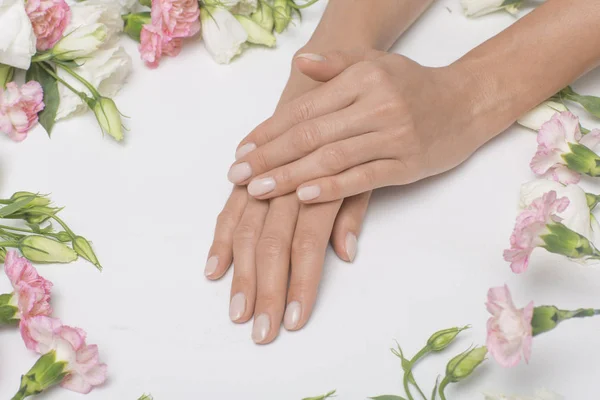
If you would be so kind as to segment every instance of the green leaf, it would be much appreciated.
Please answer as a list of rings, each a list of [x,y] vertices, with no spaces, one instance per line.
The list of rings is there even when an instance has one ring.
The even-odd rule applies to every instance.
[[[36,196],[29,196],[20,199],[16,201],[11,204],[1,208],[0,211],[0,218],[3,218],[7,216],[15,213],[26,207],[28,205],[35,200]]]
[[[383,395],[375,397],[370,397],[370,399],[375,400],[406,400],[405,398],[397,395]]]
[[[436,400],[437,392],[437,391],[439,384],[440,377],[439,375],[436,379],[435,385],[432,393],[431,400]]]
[[[324,395],[313,397],[305,398],[301,400],[324,400],[329,398],[333,396],[336,392],[336,390],[333,390]]]
[[[43,69],[39,63],[32,63],[26,74],[26,81],[30,81],[33,80],[39,82],[43,88],[44,96],[43,100],[45,105],[44,109],[39,114],[39,122],[45,129],[48,135],[50,136],[56,120],[57,111],[59,107],[60,99],[58,88],[58,83],[55,78],[54,78]],[[50,64],[46,63],[45,66],[54,70]]]

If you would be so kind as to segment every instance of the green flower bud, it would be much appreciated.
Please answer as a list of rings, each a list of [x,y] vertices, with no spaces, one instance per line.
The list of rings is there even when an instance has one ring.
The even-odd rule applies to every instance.
[[[75,261],[78,257],[75,251],[59,241],[41,236],[33,235],[21,239],[19,243],[19,249],[25,258],[33,262],[42,263],[67,263]]]
[[[251,15],[251,19],[260,25],[264,29],[269,32],[272,32],[274,28],[274,17],[273,8],[267,2],[263,0],[259,0],[259,6],[256,12]]]
[[[145,394],[141,396],[138,400],[153,400],[153,396],[149,394],[147,395]]]
[[[51,200],[45,195],[41,195],[34,193],[22,191],[14,193],[9,200],[16,201],[29,197],[33,196],[35,198],[28,203],[28,207],[39,206],[46,206],[50,204]]]
[[[292,9],[287,0],[274,0],[273,5],[273,9],[274,25],[276,33],[282,33],[286,29],[290,22],[292,17]]]
[[[575,259],[584,259],[589,257],[598,255],[596,250],[587,238],[568,228],[561,223],[557,222],[546,225],[550,233],[540,236],[544,243],[542,247],[550,252],[563,255]]]
[[[583,145],[575,143],[569,143],[570,152],[566,153],[561,156],[567,164],[568,168],[574,171],[594,177],[600,177],[600,157],[593,151]]]
[[[266,30],[257,23],[248,17],[240,15],[236,15],[235,17],[241,24],[248,35],[247,41],[250,43],[271,47],[275,46],[276,42],[276,38],[270,31]]]
[[[487,354],[487,349],[484,345],[483,346],[468,350],[452,359],[447,365],[446,370],[446,376],[445,380],[449,382],[458,382],[463,380],[466,378],[484,361]]]
[[[19,315],[18,317],[19,310],[15,302],[15,297],[13,293],[0,295],[0,324],[8,324],[13,325],[18,323],[20,319]]]
[[[588,309],[579,309],[571,311],[565,310],[561,310],[554,306],[539,306],[534,308],[533,316],[531,324],[532,326],[532,332],[533,336],[550,331],[557,327],[563,321],[573,318],[584,318],[600,314],[600,310]]]
[[[66,370],[67,366],[67,362],[63,361],[57,362],[55,350],[41,356],[31,369],[27,373],[21,377],[21,385],[19,390],[13,399],[23,399],[29,396],[38,394],[51,387],[59,383],[68,375],[69,371]]]
[[[124,21],[124,32],[130,36],[130,37],[140,43],[140,38],[142,27],[147,24],[151,23],[151,12],[142,12],[140,13],[134,13],[125,15],[122,17]],[[147,2],[150,3],[150,1]]]
[[[438,352],[443,350],[451,344],[459,333],[469,328],[469,325],[461,328],[456,327],[443,330],[437,332],[432,335],[427,341],[427,345],[431,351]]]
[[[6,86],[6,84],[12,81],[14,74],[14,68],[10,66],[2,64],[0,64],[0,89],[4,89]]]
[[[68,233],[64,231],[61,231],[56,234],[56,238],[61,242],[65,242],[64,243],[73,241],[72,240],[72,237]]]
[[[101,271],[102,267],[97,258],[88,240],[80,236],[76,236],[73,240],[72,244],[73,248],[78,255],[90,262],[94,265]]]
[[[124,140],[122,124],[121,115],[115,103],[111,98],[101,97],[94,102],[93,110],[96,116],[98,122],[104,133],[108,134],[118,141]]]

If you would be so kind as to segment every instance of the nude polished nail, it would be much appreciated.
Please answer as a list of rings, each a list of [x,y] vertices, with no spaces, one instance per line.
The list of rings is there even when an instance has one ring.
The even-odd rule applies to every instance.
[[[248,163],[244,162],[239,164],[233,165],[230,169],[228,173],[228,177],[229,181],[236,184],[244,181],[252,176],[252,168]]]
[[[254,322],[252,334],[252,338],[255,343],[261,343],[265,341],[269,332],[270,328],[270,317],[266,314],[260,314],[259,316],[255,317]]]
[[[284,319],[284,327],[288,330],[293,330],[297,328],[300,320],[302,309],[301,304],[297,301],[292,301],[287,305],[285,314]]]
[[[304,53],[297,55],[296,58],[301,58],[317,62],[321,62],[325,61],[325,57],[321,55],[312,53]]]
[[[236,160],[237,160],[243,157],[257,148],[257,146],[253,143],[247,143],[239,148],[236,152],[235,156]]]
[[[346,237],[345,245],[348,258],[350,262],[353,262],[356,256],[357,250],[357,236],[352,233],[348,233]]]
[[[230,305],[229,313],[231,321],[237,321],[244,315],[246,307],[246,296],[241,292],[236,294],[231,298]]]
[[[302,201],[308,201],[316,199],[321,194],[321,190],[320,187],[315,185],[316,186],[309,186],[298,189],[297,194],[298,198]]]
[[[251,181],[248,187],[248,193],[252,196],[261,196],[270,192],[274,190],[276,186],[276,181],[272,178],[264,178]]]
[[[209,277],[209,276],[213,275],[216,271],[218,266],[218,257],[216,256],[212,256],[207,260],[205,268],[205,276]]]

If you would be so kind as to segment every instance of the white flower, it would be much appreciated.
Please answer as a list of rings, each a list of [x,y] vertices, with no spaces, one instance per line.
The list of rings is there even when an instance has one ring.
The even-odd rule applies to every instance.
[[[122,87],[131,70],[132,63],[131,58],[121,46],[114,46],[113,47],[99,50],[93,53],[92,57],[82,61],[82,65],[73,70],[99,90],[99,92],[102,96],[109,97],[114,97]],[[60,103],[57,115],[57,119],[61,119],[66,117],[73,113],[85,112],[88,108],[79,97],[63,85],[59,85]],[[58,75],[78,90],[90,94],[86,88],[77,80],[63,70],[59,68]]]
[[[108,31],[106,25],[98,23],[94,24],[81,26],[62,38],[55,46],[52,50],[52,53],[56,59],[69,61],[84,58],[96,51],[104,44],[108,36]]]
[[[138,0],[86,0],[87,3],[99,3],[112,5],[116,5],[119,9],[121,14],[126,14],[138,9],[139,5]],[[66,0],[70,7],[83,4],[78,0]]]
[[[513,5],[519,1],[509,0],[461,0],[462,6],[466,15],[472,17],[476,17],[480,16],[497,11],[503,8],[507,8]]]
[[[242,15],[236,15],[235,17],[242,25],[246,31],[248,35],[248,42],[250,43],[262,45],[269,47],[273,47],[276,43],[276,39],[274,35],[269,31],[265,29],[260,25],[254,21],[250,18]]]
[[[229,63],[234,57],[242,52],[242,46],[247,41],[248,36],[244,28],[232,14],[226,9],[219,7],[203,7],[201,10],[201,17],[203,36],[206,49],[211,55],[216,62],[223,64]]]
[[[31,22],[25,10],[25,2],[21,0],[0,0],[0,63],[22,69],[28,69],[30,65],[32,56],[36,53],[36,39]]]
[[[121,5],[118,1],[112,0],[87,0],[84,2],[75,4],[71,7],[72,15],[71,21],[65,31],[65,36],[79,28],[98,23],[105,25],[107,29],[107,35],[106,40],[108,41],[115,37],[119,33],[123,31],[124,22],[121,16]]]
[[[544,389],[541,389],[536,392],[535,396],[508,396],[500,394],[484,394],[484,399],[487,400],[563,400],[563,397],[557,394]]]
[[[599,235],[598,224],[592,217],[590,211],[587,201],[586,194],[579,186],[574,184],[564,185],[558,182],[551,180],[538,179],[521,185],[520,202],[520,207],[524,209],[528,206],[537,198],[550,191],[556,191],[558,198],[565,197],[569,198],[569,206],[561,213],[556,214],[563,219],[562,222],[565,226],[591,240],[595,246],[600,245],[597,241]]]
[[[558,112],[568,111],[567,107],[564,104],[552,101],[546,101],[525,114],[517,120],[517,123],[527,128],[537,131],[539,131],[542,125],[547,122]]]

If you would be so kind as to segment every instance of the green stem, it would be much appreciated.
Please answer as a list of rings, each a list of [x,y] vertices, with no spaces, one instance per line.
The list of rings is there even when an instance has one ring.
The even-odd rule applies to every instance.
[[[447,377],[445,377],[442,381],[439,387],[439,395],[441,400],[446,400],[445,393],[444,394],[446,386],[450,383],[447,379]]]
[[[95,87],[71,69],[71,68],[60,62],[57,62],[57,65],[60,67],[80,82],[90,91],[95,98],[96,99],[98,99],[102,97]]]
[[[55,215],[49,213],[45,214],[49,216],[52,218],[58,223],[60,224],[67,234],[68,234],[73,238],[75,238],[76,235],[74,233],[67,225],[67,224],[58,217]]]
[[[320,0],[311,0],[308,2],[302,5],[297,5],[293,0],[289,2],[289,4],[291,7],[296,9],[299,10],[307,8],[313,5],[319,1]]]
[[[76,89],[57,75],[56,73],[43,62],[42,61],[39,65],[50,75],[55,79],[81,98],[84,103],[89,104],[89,101],[88,96],[81,92]]]
[[[409,362],[409,370],[404,372],[403,382],[404,388],[409,400],[414,400],[410,391],[409,380],[412,376],[414,383],[415,387],[424,400],[427,400],[427,398],[414,379],[412,372],[412,367],[422,358],[430,352],[429,346],[426,346],[420,350]]]
[[[11,400],[20,400],[25,399],[26,396],[25,395],[23,391],[23,389],[20,390],[14,395]]]
[[[20,245],[16,242],[12,242],[8,241],[9,242],[0,242],[0,247],[5,247],[18,248],[19,246]]]

